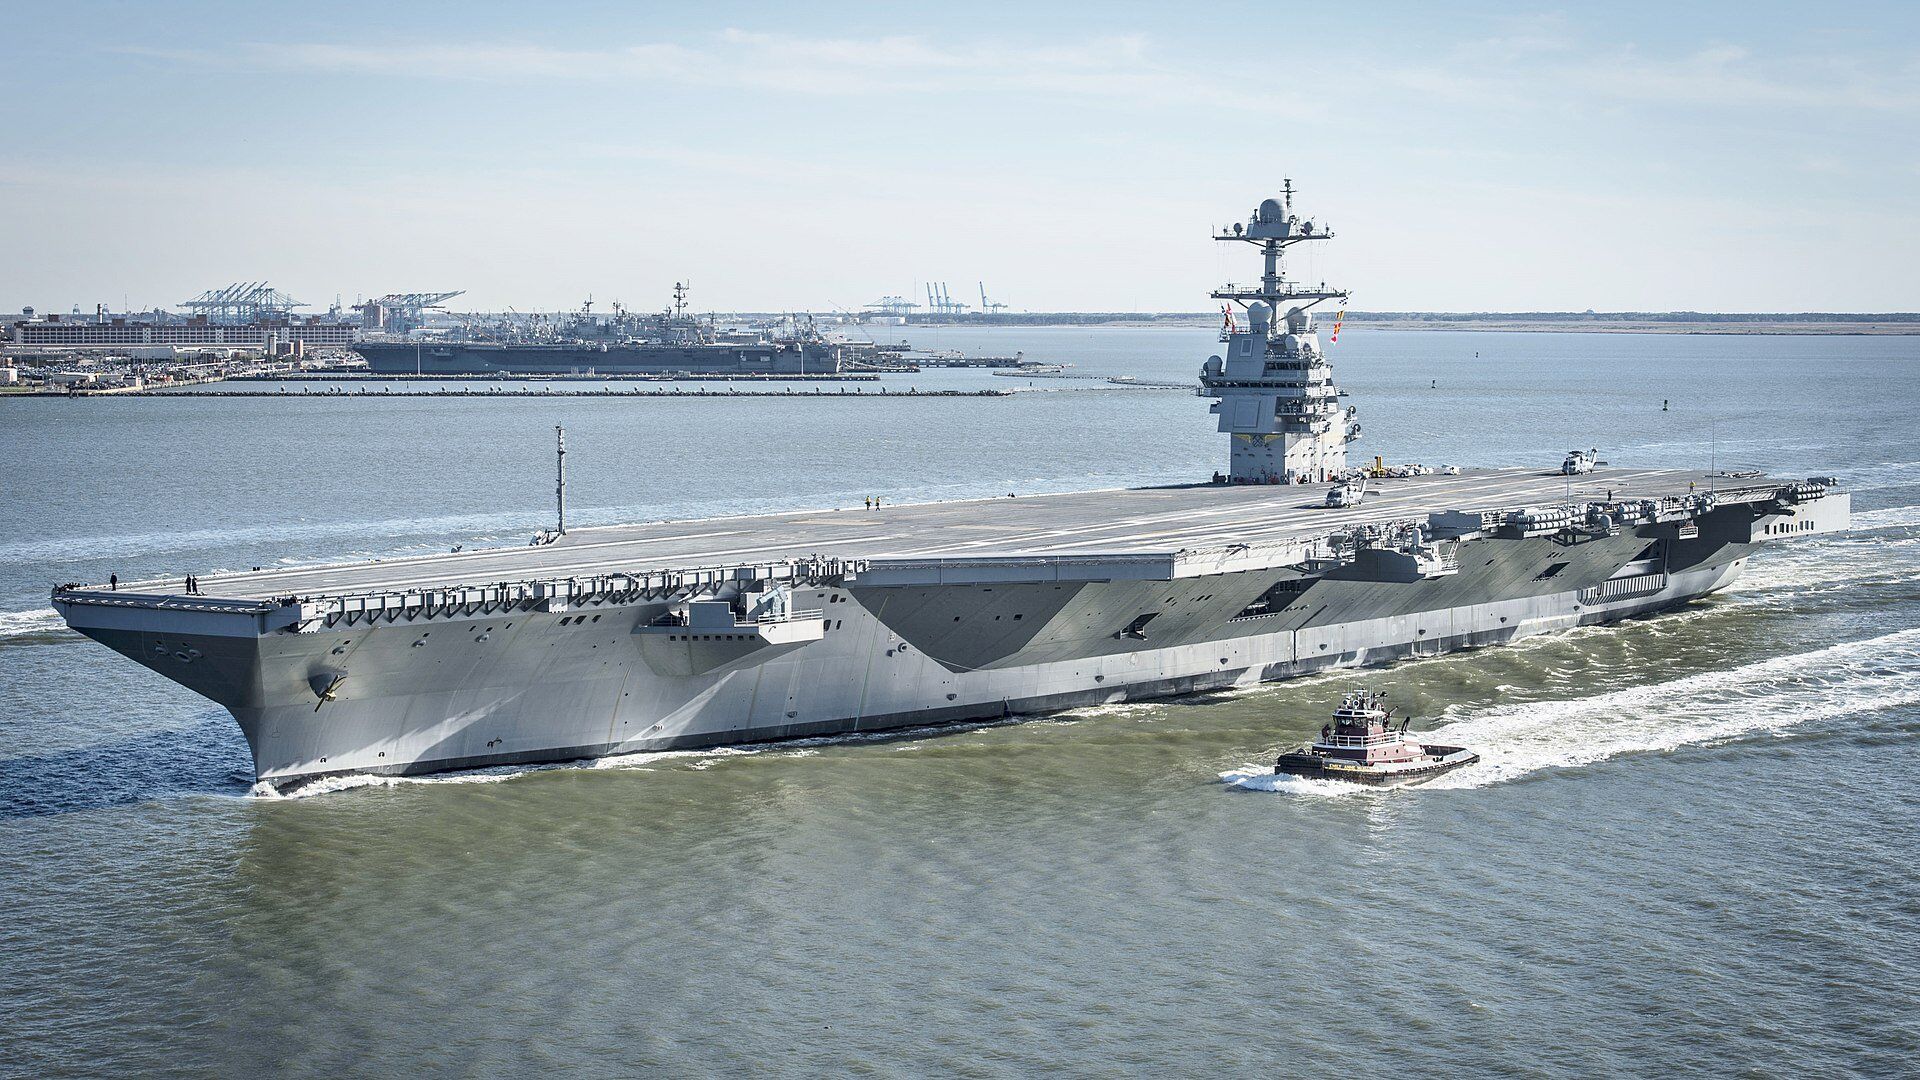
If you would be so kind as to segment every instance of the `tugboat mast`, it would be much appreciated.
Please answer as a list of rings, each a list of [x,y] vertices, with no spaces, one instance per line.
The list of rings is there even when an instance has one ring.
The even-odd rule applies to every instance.
[[[1246,223],[1238,223],[1214,236],[1217,241],[1250,243],[1262,250],[1263,270],[1258,286],[1229,283],[1210,293],[1213,298],[1242,306],[1247,314],[1243,326],[1228,307],[1221,339],[1227,355],[1210,357],[1202,370],[1200,395],[1217,399],[1211,410],[1219,417],[1219,430],[1231,436],[1230,470],[1220,479],[1234,483],[1288,484],[1331,481],[1346,468],[1346,445],[1360,434],[1352,408],[1342,409],[1330,369],[1315,332],[1311,309],[1326,300],[1347,301],[1348,291],[1287,280],[1283,266],[1286,250],[1296,244],[1333,238],[1330,230],[1299,218],[1292,208],[1293,190],[1290,179],[1284,181],[1282,198],[1264,200]]]

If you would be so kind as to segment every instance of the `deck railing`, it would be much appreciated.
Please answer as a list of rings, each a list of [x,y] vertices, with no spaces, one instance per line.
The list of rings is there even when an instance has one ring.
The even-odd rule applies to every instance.
[[[824,618],[824,608],[789,610],[783,613],[765,613],[742,622],[753,624],[773,624]]]
[[[1328,738],[1320,740],[1320,745],[1342,748],[1365,748],[1400,743],[1404,736],[1397,729],[1383,733],[1360,736],[1333,735]]]

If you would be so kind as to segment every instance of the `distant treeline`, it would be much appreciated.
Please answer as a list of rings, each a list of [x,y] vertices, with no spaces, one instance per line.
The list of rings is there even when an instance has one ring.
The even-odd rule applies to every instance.
[[[1002,313],[986,314],[938,315],[916,314],[908,317],[908,325],[963,325],[1030,326],[1087,325],[1118,323],[1164,323],[1170,325],[1193,325],[1197,323],[1217,323],[1222,318],[1219,313],[1069,312],[1034,312]]]
[[[1871,313],[1800,312],[1794,313],[1721,313],[1682,311],[1660,312],[1491,312],[1465,313],[1348,311],[1345,318],[1354,321],[1377,322],[1412,321],[1425,322],[1623,322],[1759,324],[1794,323],[1920,323],[1920,312]]]

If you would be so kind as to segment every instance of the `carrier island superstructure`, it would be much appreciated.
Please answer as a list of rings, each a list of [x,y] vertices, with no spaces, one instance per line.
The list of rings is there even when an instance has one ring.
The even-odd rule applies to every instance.
[[[1227,237],[1263,248],[1261,283],[1219,291],[1242,310],[1200,378],[1231,441],[1227,472],[1195,485],[578,529],[543,544],[363,563],[203,576],[191,595],[157,583],[57,587],[52,601],[73,628],[231,710],[250,745],[258,778],[277,787],[332,773],[411,773],[970,721],[1207,690],[1476,647],[1672,608],[1730,585],[1760,543],[1846,528],[1849,498],[1829,481],[1606,466],[1575,478],[1551,468],[1482,470],[1377,481],[1357,505],[1326,507],[1317,483],[1339,475],[1355,429],[1312,328],[1312,304],[1345,294],[1285,279],[1285,248],[1323,235],[1283,199],[1269,200]]]
[[[1332,480],[1345,470],[1347,445],[1361,433],[1352,408],[1342,408],[1329,363],[1314,330],[1313,307],[1328,300],[1346,301],[1346,291],[1286,280],[1282,265],[1286,249],[1301,243],[1331,239],[1332,232],[1292,213],[1292,184],[1287,181],[1282,198],[1263,200],[1250,219],[1214,236],[1217,241],[1251,243],[1259,248],[1264,262],[1258,286],[1228,284],[1213,292],[1211,297],[1243,306],[1244,325],[1228,314],[1224,332],[1225,356],[1210,356],[1201,373],[1201,395],[1214,397],[1219,431],[1231,434],[1228,480],[1235,483],[1295,483]]]

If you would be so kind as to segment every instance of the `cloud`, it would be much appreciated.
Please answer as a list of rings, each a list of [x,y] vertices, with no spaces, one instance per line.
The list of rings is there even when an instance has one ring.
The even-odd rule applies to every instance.
[[[1432,62],[1392,63],[1355,49],[1339,56],[1306,53],[1294,58],[1288,79],[1275,79],[1267,66],[1213,53],[1171,55],[1142,34],[1117,34],[1058,41],[1003,39],[945,40],[918,35],[816,36],[729,29],[679,42],[639,42],[578,49],[491,41],[365,43],[253,42],[214,52],[129,46],[115,51],[198,67],[235,65],[264,70],[485,82],[651,83],[773,91],[788,96],[888,98],[997,92],[1120,107],[1215,108],[1266,115],[1365,100],[1392,108],[1445,103],[1499,111],[1601,107],[1859,109],[1880,112],[1920,112],[1920,65],[1892,63],[1856,53],[1795,52],[1761,56],[1738,44],[1714,43],[1673,54],[1579,37],[1560,16],[1513,21],[1501,33],[1455,44]]]
[[[1131,105],[1184,105],[1269,110],[1290,104],[1283,95],[1248,92],[1229,83],[1155,59],[1145,36],[1121,35],[1036,45],[997,41],[944,45],[919,36],[809,37],[728,29],[692,44],[644,43],[585,50],[484,42],[371,44],[246,43],[220,53],[128,46],[114,51],[178,64],[244,66],[265,70],[494,82],[537,80],[663,83],[770,90],[786,94],[853,96],[961,93],[995,89]]]
[[[728,29],[719,35],[722,43],[752,51],[761,57],[799,63],[870,69],[943,70],[1011,70],[1038,64],[1058,65],[1081,69],[1104,69],[1146,62],[1146,39],[1140,35],[1111,36],[1062,45],[1012,47],[1001,44],[939,47],[918,36],[896,35],[873,39],[839,38],[809,38]]]
[[[1798,167],[1802,172],[1824,175],[1848,175],[1853,171],[1844,160],[1832,155],[1812,155],[1801,158]]]
[[[534,78],[593,79],[640,75],[680,80],[697,72],[703,56],[698,50],[671,44],[644,44],[606,50],[566,50],[532,45],[481,43],[427,43],[376,45],[290,42],[286,43],[245,43],[217,54],[192,50],[158,49],[132,45],[114,51],[192,66],[218,62],[267,70],[291,70],[337,74],[376,74],[422,78],[500,81]]]
[[[1920,71],[1910,64],[1876,71],[1868,57],[1800,52],[1777,57],[1759,57],[1743,46],[1719,43],[1676,56],[1653,56],[1636,47],[1578,48],[1562,40],[1534,49],[1516,49],[1510,37],[1469,43],[1452,51],[1444,65],[1416,66],[1381,72],[1382,77],[1418,93],[1438,95],[1463,104],[1517,107],[1588,105],[1817,109],[1850,108],[1887,112],[1920,112]]]
[[[1913,272],[1887,253],[1915,234],[1914,117],[1920,117],[1920,67],[1898,40],[1764,30],[1730,41],[1583,14],[1498,21],[1447,17],[1432,34],[1314,32],[1265,52],[1232,48],[1238,28],[1166,23],[1145,35],[1114,19],[1051,35],[1015,19],[772,30],[765,24],[657,36],[421,37],[230,42],[213,37],[151,40],[91,68],[81,47],[44,77],[76,102],[118,89],[130,116],[162,127],[236,87],[253,165],[206,159],[174,140],[89,139],[75,127],[22,127],[0,165],[0,220],[46,264],[92,257],[50,224],[93,220],[96,251],[126,260],[175,249],[141,232],[178,219],[235,221],[275,243],[227,260],[239,272],[355,282],[369,272],[471,284],[547,303],[598,283],[696,274],[704,290],[750,306],[810,288],[841,303],[935,274],[987,278],[1027,305],[1073,306],[1081,282],[1183,305],[1210,277],[1204,225],[1289,175],[1299,177],[1349,238],[1335,249],[1381,306],[1458,306],[1484,290],[1513,290],[1509,305],[1643,306],[1662,288],[1687,307],[1775,303],[1775,280],[1716,270],[1776,239],[1783,205],[1823,223],[1804,235],[1810,265],[1862,267],[1884,293],[1912,292]],[[1634,260],[1675,265],[1651,285]],[[1593,266],[1565,254],[1598,246],[1608,257]],[[282,218],[308,223],[298,242],[285,242]],[[152,258],[156,281],[184,272]],[[188,277],[228,273],[207,259]],[[513,152],[491,138],[512,124]],[[314,123],[258,122],[297,112]],[[312,247],[332,262],[296,262]]]

